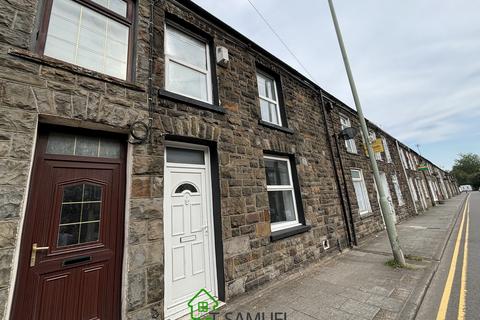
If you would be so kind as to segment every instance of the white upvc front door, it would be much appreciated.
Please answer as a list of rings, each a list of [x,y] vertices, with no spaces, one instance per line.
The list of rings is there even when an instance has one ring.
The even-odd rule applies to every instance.
[[[423,190],[422,189],[421,185],[418,179],[415,179],[416,186],[419,194],[420,196],[421,201],[423,209],[426,210],[428,208],[427,204],[426,197]]]
[[[397,221],[397,219],[395,211],[395,207],[391,195],[390,191],[389,186],[386,175],[384,172],[380,172],[380,177],[382,184],[383,189],[389,205],[392,213],[395,224]]]
[[[211,181],[208,148],[202,148],[195,146],[176,144],[166,148],[164,184],[164,222],[165,272],[164,276],[165,290],[165,318],[171,320],[181,318],[189,312],[187,303],[199,290],[204,289],[216,296],[217,292],[215,261],[214,234],[211,188]]]

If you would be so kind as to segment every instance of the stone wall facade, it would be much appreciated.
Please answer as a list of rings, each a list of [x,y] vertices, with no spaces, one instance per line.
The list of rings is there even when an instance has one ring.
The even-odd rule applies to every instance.
[[[351,114],[352,125],[358,127],[353,110],[337,102],[325,120],[322,107],[322,90],[306,80],[290,68],[188,2],[160,1],[155,8],[154,20],[155,42],[150,44],[148,29],[150,16],[150,1],[142,0],[137,1],[135,37],[134,80],[125,82],[36,54],[36,33],[43,15],[44,0],[9,0],[0,2],[0,233],[0,314],[8,317],[14,290],[19,246],[25,221],[24,216],[38,127],[46,123],[112,132],[127,136],[131,123],[138,121],[149,122],[149,49],[153,45],[153,80],[154,93],[164,88],[164,24],[167,19],[176,19],[210,36],[212,46],[223,46],[229,50],[230,61],[227,67],[216,65],[217,91],[220,104],[216,111],[163,95],[155,95],[151,143],[129,144],[127,207],[124,280],[123,316],[129,319],[163,319],[164,290],[163,286],[164,260],[163,191],[165,141],[170,138],[206,142],[215,146],[218,156],[224,283],[226,301],[300,266],[339,252],[337,244],[347,246],[346,227],[336,177],[340,176],[337,153],[331,151],[331,140],[326,131],[339,132],[339,111]],[[302,205],[308,231],[275,241],[271,238],[269,207],[263,156],[268,151],[293,155],[297,173]],[[343,146],[341,154],[346,172],[347,189],[340,187],[342,195],[349,196],[356,236],[360,242],[384,228],[368,160],[361,151],[361,139],[357,138],[358,155],[348,154]],[[279,130],[259,123],[260,113],[255,70],[260,66],[270,70],[281,78],[282,96],[289,130]],[[379,162],[382,171],[397,175],[405,202],[404,206],[395,208],[400,221],[415,213],[394,138],[372,125],[373,129],[387,137],[393,164]],[[372,210],[368,216],[359,216],[348,168],[360,168],[364,171]],[[450,193],[449,197],[457,193],[454,183],[448,179]],[[329,240],[331,247],[325,251],[322,240]],[[421,176],[418,171],[409,170],[409,176]],[[394,189],[390,187],[394,202],[398,204]]]

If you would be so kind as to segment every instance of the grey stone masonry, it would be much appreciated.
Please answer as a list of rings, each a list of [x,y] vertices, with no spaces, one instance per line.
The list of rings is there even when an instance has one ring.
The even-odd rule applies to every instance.
[[[0,5],[0,316],[8,317],[14,293],[16,270],[23,225],[29,222],[25,214],[38,129],[45,124],[63,125],[67,131],[75,127],[112,132],[126,136],[132,123],[138,120],[148,123],[152,115],[152,138],[150,143],[129,145],[127,202],[122,297],[124,305],[122,316],[127,319],[164,319],[164,265],[171,261],[165,261],[163,216],[165,140],[171,138],[214,145],[218,158],[219,203],[221,226],[219,257],[223,257],[224,281],[218,285],[225,290],[225,298],[228,302],[234,297],[277,278],[288,271],[338,253],[339,246],[347,245],[346,227],[339,190],[344,198],[348,195],[352,207],[345,214],[351,214],[358,240],[366,239],[382,229],[383,224],[367,159],[362,152],[361,139],[357,138],[358,154],[347,154],[342,144],[341,153],[346,173],[347,188],[337,186],[336,177],[340,175],[338,154],[331,152],[331,140],[325,131],[339,132],[339,112],[348,112],[354,126],[358,126],[354,111],[327,94],[300,74],[189,1],[158,1],[154,10],[154,43],[149,38],[150,0],[135,0],[132,79],[124,81],[41,55],[36,35],[44,16],[45,0],[2,0]],[[230,61],[226,66],[216,65],[212,78],[217,79],[214,90],[218,95],[218,105],[210,108],[165,94],[156,95],[165,88],[164,23],[173,20],[210,39],[211,48],[222,46],[228,49]],[[298,188],[306,226],[304,232],[279,239],[272,238],[264,159],[264,151],[290,155],[298,176]],[[278,77],[287,128],[278,128],[261,124],[256,75],[257,69],[267,69]],[[398,177],[405,204],[399,207],[394,188],[390,186],[399,221],[415,213],[394,138],[372,124],[371,128],[387,139],[393,163],[379,162],[384,172]],[[409,176],[438,184],[438,201],[458,193],[455,182],[441,170],[428,161],[431,172],[420,173],[414,168],[406,169]],[[360,168],[364,170],[372,211],[368,216],[359,216],[349,168]],[[326,120],[323,115],[322,98],[324,93],[336,104]],[[153,82],[153,114],[149,114],[149,77]],[[153,52],[153,74],[149,75],[149,55],[151,45]],[[331,249],[324,249],[323,240],[329,240]],[[408,150],[423,162],[427,161],[414,152]],[[428,200],[425,207],[431,207],[435,202]],[[345,308],[354,308],[351,301]]]

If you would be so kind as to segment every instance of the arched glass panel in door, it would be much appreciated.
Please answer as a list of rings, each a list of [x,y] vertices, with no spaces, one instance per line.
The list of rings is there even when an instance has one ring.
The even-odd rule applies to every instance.
[[[183,183],[176,188],[175,192],[176,194],[180,194],[185,191],[191,191],[189,192],[194,193],[198,192],[197,188],[193,185],[189,183]]]

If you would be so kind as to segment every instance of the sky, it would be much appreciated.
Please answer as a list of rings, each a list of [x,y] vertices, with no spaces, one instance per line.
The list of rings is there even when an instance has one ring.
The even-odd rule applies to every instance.
[[[419,144],[421,154],[443,169],[450,170],[459,153],[480,152],[480,1],[470,0],[423,0],[383,1],[366,0],[358,1],[336,0],[335,7],[365,116],[386,131],[415,150]],[[269,0],[250,0],[264,16],[320,86],[353,108],[353,100],[329,10],[327,0],[299,0],[291,1]],[[247,0],[193,0],[199,5],[305,75],[308,75],[262,20]]]

